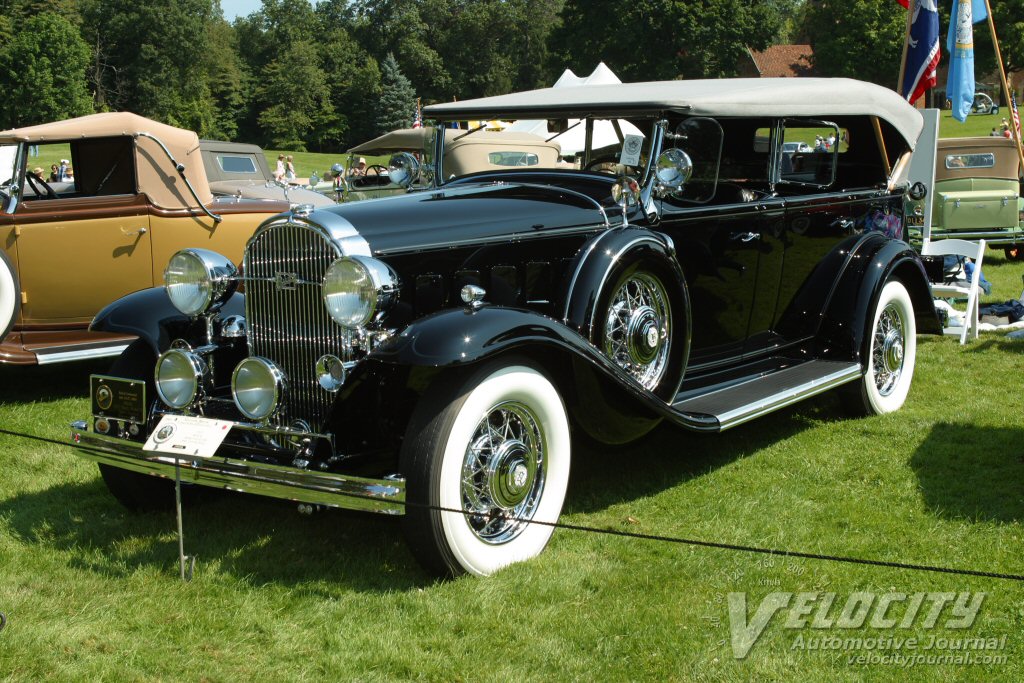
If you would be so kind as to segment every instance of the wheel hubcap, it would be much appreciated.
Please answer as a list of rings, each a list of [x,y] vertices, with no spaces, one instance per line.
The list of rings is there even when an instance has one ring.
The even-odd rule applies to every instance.
[[[636,273],[622,283],[611,298],[604,330],[604,351],[614,362],[629,373],[645,388],[652,389],[657,386],[663,375],[667,364],[671,318],[667,295],[664,288],[657,279],[646,273]]]
[[[476,536],[487,543],[498,544],[510,541],[521,533],[535,513],[542,495],[547,465],[544,436],[538,419],[530,408],[519,402],[512,401],[498,404],[487,411],[476,427],[463,462],[461,492],[467,522]]]
[[[905,356],[905,326],[899,311],[893,304],[889,304],[880,315],[875,331],[872,351],[873,357],[874,380],[877,389],[883,397],[892,393],[898,384],[902,373]]]

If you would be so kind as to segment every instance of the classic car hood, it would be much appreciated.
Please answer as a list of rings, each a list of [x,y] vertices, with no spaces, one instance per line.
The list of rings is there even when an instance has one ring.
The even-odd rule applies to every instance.
[[[604,225],[607,219],[595,201],[579,194],[549,186],[489,182],[469,184],[342,205],[317,211],[310,217],[315,221],[318,214],[330,212],[347,220],[369,245],[372,252],[383,254],[449,245],[485,242],[498,238],[513,238],[517,235],[584,226]]]
[[[212,181],[209,185],[214,194],[233,195],[240,193],[243,198],[285,200],[286,196],[282,188],[275,186],[268,186],[266,181],[238,180]],[[334,205],[336,203],[328,197],[317,192],[306,188],[295,187],[288,190],[287,199],[290,203],[306,204],[312,204],[317,207]]]

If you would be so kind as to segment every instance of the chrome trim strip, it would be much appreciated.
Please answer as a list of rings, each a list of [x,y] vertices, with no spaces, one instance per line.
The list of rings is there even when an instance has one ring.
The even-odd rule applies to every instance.
[[[312,471],[235,459],[215,457],[207,460],[180,460],[181,478],[183,482],[311,504],[396,515],[405,513],[405,480],[400,478],[375,479]],[[165,455],[144,452],[140,443],[89,432],[84,421],[71,424],[72,441],[88,450],[79,450],[81,456],[99,463],[135,472],[171,479],[175,476],[175,460]]]
[[[119,344],[112,346],[106,346],[70,351],[35,351],[38,365],[42,365],[83,360],[118,356],[127,348],[129,344]]]
[[[797,386],[788,388],[776,394],[716,416],[723,431],[784,407],[850,382],[858,380],[864,373],[863,366],[852,362],[849,366]],[[734,389],[735,385],[723,390]]]
[[[372,256],[369,244],[359,233],[353,224],[342,216],[332,211],[324,210],[318,210],[309,214],[302,223],[308,222],[320,226],[341,248],[343,255],[350,256],[355,255]]]

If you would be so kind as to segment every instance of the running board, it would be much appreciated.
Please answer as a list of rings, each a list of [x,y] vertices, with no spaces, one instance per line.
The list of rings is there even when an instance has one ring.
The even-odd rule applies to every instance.
[[[672,407],[674,411],[705,422],[717,423],[718,431],[733,427],[791,404],[859,379],[864,374],[859,363],[813,360],[753,378],[747,381],[676,402]]]

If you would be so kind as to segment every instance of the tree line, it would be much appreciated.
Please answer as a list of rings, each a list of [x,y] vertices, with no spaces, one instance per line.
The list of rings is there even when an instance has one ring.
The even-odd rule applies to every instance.
[[[417,97],[427,103],[492,95],[550,85],[566,67],[585,76],[602,60],[625,81],[734,76],[746,51],[782,42],[811,42],[821,75],[848,76],[895,86],[905,11],[892,0],[578,0],[326,0],[313,6],[308,0],[263,0],[259,11],[228,23],[215,0],[0,0],[0,128],[23,126],[101,111],[130,111],[213,138],[254,142],[276,149],[338,151],[412,122]],[[997,20],[1017,29],[1002,50],[1013,68],[1024,66],[1023,0],[995,3]],[[979,36],[979,54],[983,55],[984,36]]]

